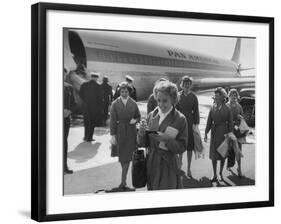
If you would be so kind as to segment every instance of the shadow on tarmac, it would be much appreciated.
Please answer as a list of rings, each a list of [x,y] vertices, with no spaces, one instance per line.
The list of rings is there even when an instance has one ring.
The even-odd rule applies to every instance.
[[[76,147],[74,150],[68,153],[68,158],[70,158],[76,160],[77,163],[82,163],[87,161],[91,159],[97,155],[98,151],[98,149],[101,145],[101,143],[99,142],[95,142],[94,144],[87,142],[83,142],[76,146]]]
[[[95,193],[99,193],[120,192],[117,188],[120,183],[121,171],[121,165],[117,162],[107,164],[75,172],[70,175],[64,175],[64,195],[79,194]],[[183,178],[183,189],[198,188],[227,187],[232,186],[239,186],[254,185],[255,181],[247,177],[239,177],[234,173],[228,176],[224,176],[224,180],[218,181],[212,183],[210,179],[205,176],[199,179],[189,178],[185,176]],[[132,188],[131,171],[131,167],[130,165],[127,182],[130,188]],[[147,191],[146,187],[135,190],[139,191]]]
[[[255,185],[255,180],[249,178],[244,176],[240,177],[236,175],[229,175],[231,176],[226,177],[230,180],[237,186],[242,186]]]
[[[96,167],[78,171],[72,174],[68,174],[64,175],[64,195],[77,194],[94,193],[98,191],[103,190],[101,192],[105,190],[112,189],[120,184],[121,172],[121,167],[118,162],[114,162]],[[131,175],[128,175],[127,183],[131,183]]]
[[[240,177],[238,176],[233,172],[232,171],[232,175],[229,175],[223,179],[216,181],[212,183],[210,179],[206,177],[203,177],[197,180],[198,179],[191,178],[187,178],[185,175],[183,178],[183,188],[187,189],[190,188],[199,188],[218,187],[238,186],[244,186],[255,185],[255,180],[249,178],[244,176]]]
[[[203,188],[212,187],[212,184],[209,178],[205,177],[200,178],[199,180],[192,178],[187,178],[185,175],[183,178],[183,188]]]

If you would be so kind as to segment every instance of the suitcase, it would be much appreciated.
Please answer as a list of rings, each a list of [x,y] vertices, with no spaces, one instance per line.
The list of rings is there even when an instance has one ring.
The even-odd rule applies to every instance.
[[[133,187],[137,188],[141,188],[146,186],[147,181],[146,168],[146,159],[145,150],[142,150],[138,149],[133,153],[132,164],[132,183]]]

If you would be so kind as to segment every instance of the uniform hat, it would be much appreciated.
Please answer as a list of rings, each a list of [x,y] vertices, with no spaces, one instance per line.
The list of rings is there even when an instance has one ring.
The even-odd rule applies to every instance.
[[[108,76],[104,76],[103,78],[103,82],[108,82],[109,80],[108,81]]]
[[[182,78],[182,82],[191,82],[191,84],[193,80],[192,77],[185,75],[187,76],[183,76]]]
[[[214,92],[217,93],[221,93],[219,94],[225,98],[227,98],[227,93],[225,89],[221,87],[217,87],[219,88],[216,88]]]
[[[119,90],[123,89],[127,89],[130,93],[132,90],[132,89],[129,84],[128,82],[124,81],[125,82],[121,82],[119,85]]]
[[[99,73],[91,72],[90,75],[91,73],[91,77],[95,77],[98,78],[99,77]]]
[[[131,81],[131,82],[135,80],[131,77],[132,76],[126,75],[126,77],[125,77],[127,81]]]

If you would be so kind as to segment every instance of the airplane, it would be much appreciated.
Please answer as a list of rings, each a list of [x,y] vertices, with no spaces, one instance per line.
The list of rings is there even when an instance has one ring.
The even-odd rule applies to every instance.
[[[78,92],[82,83],[89,79],[89,72],[98,72],[102,77],[106,75],[114,89],[124,79],[127,74],[134,78],[134,85],[137,91],[138,100],[146,100],[151,93],[155,82],[161,78],[165,78],[179,85],[182,76],[189,75],[193,78],[193,91],[213,89],[219,86],[230,88],[247,88],[255,86],[255,76],[245,77],[241,76],[241,71],[255,68],[247,68],[243,69],[239,63],[241,44],[241,38],[237,38],[232,58],[230,59],[224,59],[199,53],[182,48],[178,49],[156,40],[147,41],[140,38],[129,38],[126,32],[111,32],[95,30],[69,29],[64,28],[63,32],[64,56],[64,66],[69,70],[73,70],[69,74],[70,83],[74,86],[75,91]]]

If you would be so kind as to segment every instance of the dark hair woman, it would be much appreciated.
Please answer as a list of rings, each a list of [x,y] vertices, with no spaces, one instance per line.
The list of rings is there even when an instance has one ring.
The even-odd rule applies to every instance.
[[[191,169],[192,153],[194,150],[194,142],[193,129],[194,131],[198,127],[200,118],[199,113],[198,99],[196,95],[191,91],[192,83],[192,78],[188,76],[183,76],[182,80],[180,85],[183,90],[179,93],[179,101],[176,107],[182,114],[184,114],[187,120],[188,128],[188,135],[187,156],[187,176],[192,177]]]
[[[120,163],[122,168],[121,183],[118,190],[123,191],[129,190],[126,182],[128,170],[133,153],[136,149],[137,145],[136,138],[137,135],[136,124],[140,119],[140,112],[137,105],[135,101],[129,97],[129,93],[130,87],[127,82],[123,82],[119,84],[120,88],[120,95],[112,104],[110,115],[110,133],[112,137],[111,144],[117,144],[117,149]]]
[[[232,113],[233,117],[233,132],[238,139],[240,137],[236,134],[235,130],[238,130],[242,118],[243,111],[242,106],[238,103],[239,95],[238,91],[235,89],[231,89],[229,92],[228,96],[229,98],[229,102],[226,104],[230,109]],[[237,168],[238,174],[239,178],[240,177],[242,176],[241,167],[241,157],[239,157],[238,159],[237,157],[238,166],[238,170]],[[229,157],[228,160],[232,160],[233,160],[229,166],[232,165],[234,165],[235,161],[235,156],[231,157],[233,158]],[[242,144],[238,142],[238,145],[240,149],[240,152],[242,149]],[[234,153],[231,154],[234,155]],[[229,161],[228,162],[229,165]]]

